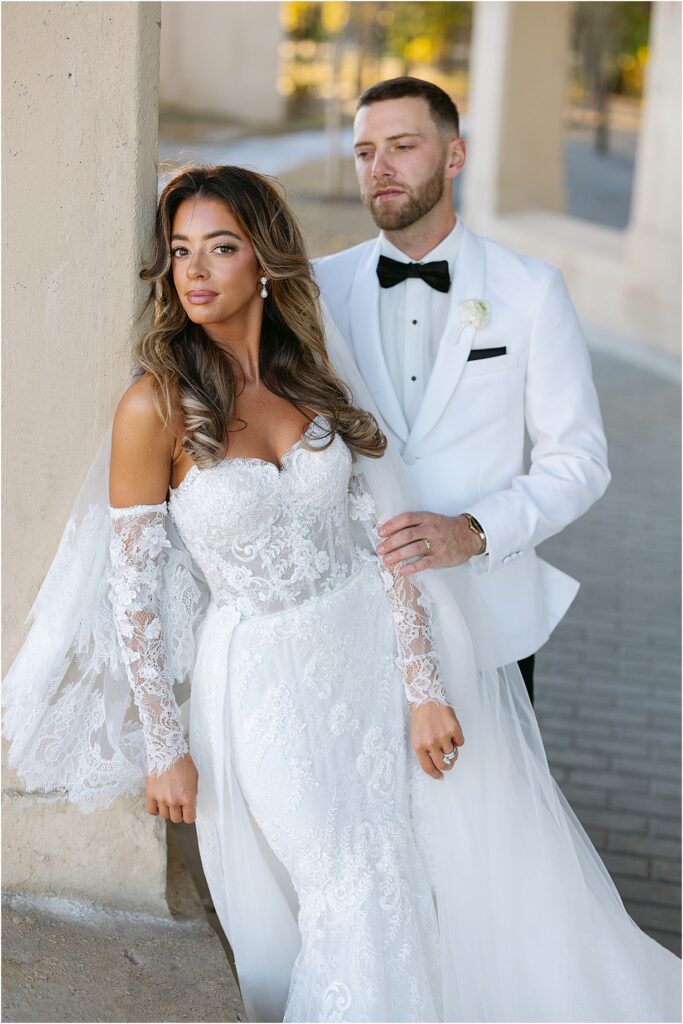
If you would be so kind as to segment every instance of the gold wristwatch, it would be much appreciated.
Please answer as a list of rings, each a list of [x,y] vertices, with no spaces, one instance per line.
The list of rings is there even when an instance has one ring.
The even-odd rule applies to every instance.
[[[482,555],[487,553],[488,547],[486,534],[478,520],[468,512],[462,513],[467,520],[469,529],[473,532],[478,535],[481,540],[482,546],[477,555]]]

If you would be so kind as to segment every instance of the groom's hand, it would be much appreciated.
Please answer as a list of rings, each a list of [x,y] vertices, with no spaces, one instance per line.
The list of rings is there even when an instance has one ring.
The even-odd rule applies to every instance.
[[[412,512],[400,514],[383,524],[379,531],[382,542],[377,549],[387,567],[393,568],[398,562],[417,557],[416,561],[403,566],[399,571],[405,575],[411,575],[429,568],[455,567],[464,563],[481,551],[481,538],[469,528],[468,520],[462,515],[449,516],[426,512]]]

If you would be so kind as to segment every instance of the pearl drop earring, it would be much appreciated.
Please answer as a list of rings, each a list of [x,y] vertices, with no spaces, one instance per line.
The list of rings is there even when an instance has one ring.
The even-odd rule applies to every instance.
[[[260,281],[262,285],[262,288],[260,293],[261,297],[265,299],[269,294],[266,287],[268,279],[264,276],[265,277],[261,277]]]

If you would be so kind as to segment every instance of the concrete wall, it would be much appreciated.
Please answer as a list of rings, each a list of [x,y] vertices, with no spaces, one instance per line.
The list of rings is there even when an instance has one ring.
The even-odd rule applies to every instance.
[[[673,350],[680,353],[681,333],[681,94],[681,3],[661,1],[653,4],[650,38],[650,59],[647,71],[645,100],[638,146],[632,210],[627,236],[626,257],[632,279],[637,285],[639,306],[656,300],[660,310],[661,331]]]
[[[467,202],[480,211],[493,216],[530,208],[560,211],[565,209],[563,112],[565,103],[567,56],[570,35],[573,4],[564,2],[503,2],[492,1],[475,5],[470,76],[471,110],[476,142],[468,165]]]
[[[285,103],[277,91],[279,55],[278,50],[282,37],[279,2],[204,2],[162,2],[160,93],[161,109],[199,116],[219,117],[243,123],[276,124],[282,117]]]
[[[153,226],[156,191],[157,98],[160,9],[159,3],[8,3],[3,4],[3,269],[4,273],[2,398],[4,410],[3,431],[4,670],[8,667],[25,634],[24,619],[55,550],[71,505],[127,378],[130,328],[145,293],[138,276],[142,252]],[[108,898],[112,903],[132,901],[162,911],[166,856],[162,828],[130,801],[120,801],[110,812],[84,817],[73,808],[22,795],[20,782],[7,770],[3,773],[5,854],[2,871],[5,887]],[[136,857],[143,872],[130,868]]]

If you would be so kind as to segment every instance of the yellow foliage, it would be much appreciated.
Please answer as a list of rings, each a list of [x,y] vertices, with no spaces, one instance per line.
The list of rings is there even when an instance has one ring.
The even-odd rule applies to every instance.
[[[411,64],[429,64],[434,59],[435,53],[435,47],[432,39],[426,36],[418,36],[413,39],[405,46],[403,51],[405,59]]]
[[[309,2],[299,2],[299,0],[289,0],[280,5],[280,18],[283,29],[287,32],[291,32],[296,28],[303,16],[309,6]]]
[[[347,22],[349,17],[349,2],[337,2],[337,0],[328,0],[322,4],[321,13],[322,26],[326,33],[332,35],[337,33],[343,29]]]

